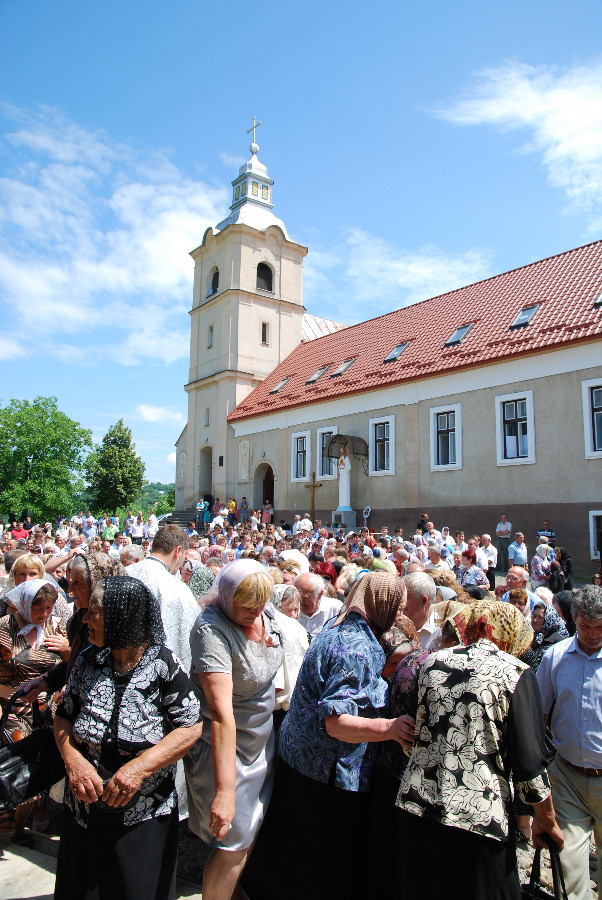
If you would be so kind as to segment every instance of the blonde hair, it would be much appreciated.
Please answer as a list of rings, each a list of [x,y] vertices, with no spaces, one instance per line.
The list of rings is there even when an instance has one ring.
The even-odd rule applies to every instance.
[[[267,572],[256,572],[249,575],[240,582],[233,596],[233,603],[251,609],[259,609],[264,607],[267,602],[271,599],[274,583]]]
[[[279,567],[274,566],[270,566],[267,568],[267,572],[272,579],[275,585],[283,583],[283,577],[282,572]]]
[[[39,578],[45,578],[45,571],[43,563],[39,556],[32,553],[28,552],[18,556],[13,565],[11,571],[11,575],[14,577],[19,575],[23,570],[30,569],[36,569]]]

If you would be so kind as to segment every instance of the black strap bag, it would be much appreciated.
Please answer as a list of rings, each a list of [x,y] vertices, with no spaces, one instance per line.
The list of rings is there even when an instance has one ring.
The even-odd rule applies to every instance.
[[[6,729],[8,717],[14,705],[23,695],[23,690],[18,690],[5,705],[0,723],[0,811],[7,811],[15,808],[20,804],[33,799],[43,791],[48,789],[65,776],[65,767],[54,738],[53,730],[43,720],[37,700],[32,704],[33,730],[31,734],[19,741],[12,743]]]
[[[551,838],[545,836],[549,849],[553,883],[553,894],[540,883],[541,861],[541,852],[539,848],[535,851],[532,869],[529,883],[521,885],[521,900],[568,900],[560,859],[560,855],[555,843]]]

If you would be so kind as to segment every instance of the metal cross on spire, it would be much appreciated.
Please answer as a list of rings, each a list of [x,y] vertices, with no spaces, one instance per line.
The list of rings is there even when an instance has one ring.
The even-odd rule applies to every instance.
[[[257,127],[258,127],[263,124],[262,123],[261,121],[257,122],[255,116],[253,116],[253,123],[252,127],[248,129],[246,133],[248,134],[252,132],[253,134],[252,142],[255,144],[256,142],[256,137],[255,132]]]

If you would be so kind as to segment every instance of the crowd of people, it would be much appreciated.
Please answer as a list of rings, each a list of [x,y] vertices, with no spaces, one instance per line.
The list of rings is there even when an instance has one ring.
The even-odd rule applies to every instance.
[[[204,900],[346,897],[385,898],[446,891],[449,875],[462,859],[462,897],[513,900],[521,896],[515,855],[517,843],[558,844],[570,899],[590,897],[588,847],[592,833],[598,846],[598,880],[602,853],[602,594],[599,573],[584,587],[574,588],[572,559],[545,521],[532,556],[503,514],[493,536],[438,530],[425,513],[408,541],[400,529],[332,531],[305,516],[275,525],[271,504],[256,512],[231,499],[213,509],[203,500],[187,529],[129,513],[124,522],[87,513],[36,526],[26,519],[3,528],[0,551],[0,703],[23,690],[6,726],[12,742],[31,734],[34,704],[43,705],[64,761],[67,778],[49,794],[64,803],[55,898],[174,898],[178,819],[212,848],[202,883]],[[31,829],[44,829],[49,800],[43,795],[0,815],[0,830],[27,841]],[[311,834],[311,852],[300,866],[298,852]]]

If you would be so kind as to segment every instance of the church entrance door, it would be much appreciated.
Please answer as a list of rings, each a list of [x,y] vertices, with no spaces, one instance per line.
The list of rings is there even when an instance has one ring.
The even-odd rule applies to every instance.
[[[204,447],[200,450],[199,471],[199,484],[198,497],[212,496],[212,447]]]
[[[273,506],[274,500],[274,472],[270,465],[266,464],[260,464],[255,471],[253,482],[253,505],[255,509],[261,510],[266,500],[269,500]]]

